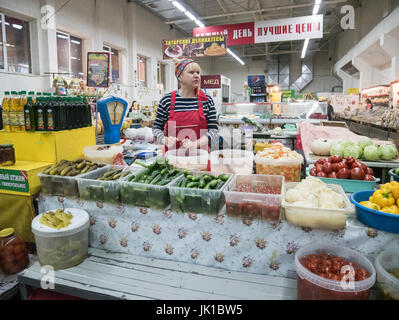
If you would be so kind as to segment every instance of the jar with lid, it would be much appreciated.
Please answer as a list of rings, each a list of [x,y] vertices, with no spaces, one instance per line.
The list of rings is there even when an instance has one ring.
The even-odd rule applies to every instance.
[[[11,166],[15,164],[15,152],[14,148],[12,144],[3,144],[1,145],[0,146],[0,165],[3,166]]]
[[[29,259],[28,252],[26,248],[25,242],[21,235],[17,234],[13,228],[8,228],[0,231],[0,268],[4,274],[8,275],[17,273],[21,271],[26,268],[29,264]]]

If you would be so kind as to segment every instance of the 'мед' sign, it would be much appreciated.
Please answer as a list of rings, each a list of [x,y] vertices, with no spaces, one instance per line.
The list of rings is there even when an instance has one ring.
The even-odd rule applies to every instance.
[[[222,88],[221,87],[221,75],[202,75],[201,78],[201,88],[212,89]]]

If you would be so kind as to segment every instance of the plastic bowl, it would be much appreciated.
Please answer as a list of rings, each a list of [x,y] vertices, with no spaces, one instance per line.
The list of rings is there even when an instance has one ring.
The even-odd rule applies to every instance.
[[[176,150],[177,149],[171,150],[166,152],[165,157],[169,162],[169,163],[178,168],[196,171],[206,171],[208,166],[209,154],[206,150],[198,149],[191,149],[189,150],[180,148]]]
[[[370,291],[376,280],[376,272],[373,265],[369,260],[353,250],[341,246],[324,243],[313,243],[300,248],[295,255],[295,267],[297,274],[297,296],[298,300],[368,300],[370,295]],[[365,269],[370,273],[370,277],[361,281],[356,281],[347,286],[340,281],[327,279],[317,275],[306,268],[301,264],[300,259],[310,254],[321,254],[325,253],[341,257],[352,262],[356,265]]]
[[[221,173],[231,173],[243,175],[248,175],[252,174],[253,170],[253,166],[254,156],[253,152],[242,150],[217,150],[210,153],[210,157],[211,171]]]
[[[399,174],[398,176],[395,172],[396,169],[393,169],[389,170],[388,174],[389,172],[389,174],[393,179],[395,181],[399,182]]]
[[[374,210],[363,206],[358,203],[364,201],[368,201],[371,195],[372,197],[373,191],[361,191],[355,193],[350,197],[350,201],[355,205],[356,213],[358,220],[368,226],[372,228],[389,232],[394,233],[399,233],[399,215],[391,214],[379,211]]]
[[[378,298],[389,300],[399,300],[399,279],[387,271],[394,269],[399,270],[399,249],[391,249],[382,252],[378,255],[375,261],[375,266],[377,274],[377,294]]]

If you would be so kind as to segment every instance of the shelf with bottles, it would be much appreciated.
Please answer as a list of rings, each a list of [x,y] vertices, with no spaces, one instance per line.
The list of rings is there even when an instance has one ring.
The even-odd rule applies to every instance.
[[[86,98],[79,96],[60,96],[55,94],[45,93],[35,93],[31,91],[26,94],[26,91],[17,92],[12,90],[11,94],[7,90],[2,101],[3,112],[2,113],[4,128],[5,131],[10,132],[55,131],[68,130],[92,126],[92,117],[91,108]]]

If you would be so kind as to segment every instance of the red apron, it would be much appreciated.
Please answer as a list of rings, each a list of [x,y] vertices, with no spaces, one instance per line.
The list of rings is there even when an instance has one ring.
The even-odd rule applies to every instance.
[[[197,141],[203,134],[207,132],[207,121],[203,109],[203,105],[202,101],[206,101],[208,100],[205,94],[201,91],[198,95],[198,110],[189,111],[181,112],[175,112],[176,97],[176,91],[171,92],[170,113],[169,119],[165,126],[164,132],[165,136],[176,137],[180,140],[176,144],[176,149],[178,149],[182,146],[182,142],[186,137],[192,141]],[[208,145],[200,148],[208,151]],[[167,145],[165,147],[165,154],[168,150]],[[209,169],[209,163],[208,165],[208,171]]]

